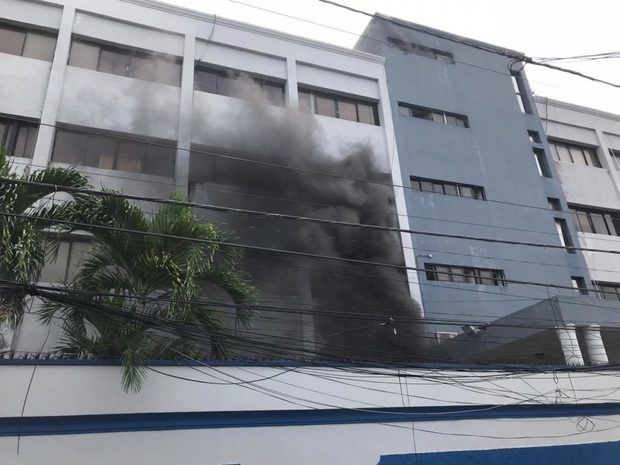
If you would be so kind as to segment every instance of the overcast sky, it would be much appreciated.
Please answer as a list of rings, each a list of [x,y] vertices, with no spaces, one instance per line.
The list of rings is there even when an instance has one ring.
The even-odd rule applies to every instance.
[[[616,51],[620,51],[620,0],[522,0],[518,1],[490,0],[338,0],[343,3],[365,11],[376,11],[435,28],[520,51],[532,57],[556,57]],[[313,0],[167,0],[168,3],[346,47],[352,47],[368,22],[368,17]],[[596,83],[580,78],[534,66],[528,65],[526,70],[530,83],[536,94],[620,114],[620,89]],[[620,58],[606,60],[564,64],[564,66],[620,84]]]

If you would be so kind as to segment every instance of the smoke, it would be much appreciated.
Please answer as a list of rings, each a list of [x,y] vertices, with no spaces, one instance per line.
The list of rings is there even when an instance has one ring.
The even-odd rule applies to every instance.
[[[194,199],[227,206],[392,227],[398,226],[392,188],[385,155],[374,153],[370,144],[340,145],[335,149],[326,142],[325,135],[314,117],[294,110],[261,104],[261,88],[250,78],[243,76],[234,81],[234,95],[247,99],[226,105],[226,110],[217,112],[217,122],[209,111],[203,113],[204,119],[195,118],[194,139],[198,136],[205,144],[193,148],[190,166],[190,179]],[[372,360],[411,359],[417,352],[421,326],[410,321],[420,316],[420,309],[410,296],[405,272],[399,269],[279,255],[270,253],[245,252],[246,267],[262,294],[263,304],[314,311],[314,315],[262,311],[252,330],[256,341],[287,347],[273,349],[273,353],[294,355],[300,351],[317,352],[320,358],[351,358]],[[401,241],[397,233],[362,228],[319,224],[312,222],[250,217],[230,214],[211,214],[210,219],[234,231],[244,244],[397,265],[404,265]],[[253,163],[204,154],[197,151],[215,152],[258,162]],[[266,164],[284,165],[292,169],[277,168]],[[324,312],[339,312],[338,316],[320,314]],[[359,123],[359,134],[368,127]],[[316,173],[329,173],[337,176],[328,176]]]

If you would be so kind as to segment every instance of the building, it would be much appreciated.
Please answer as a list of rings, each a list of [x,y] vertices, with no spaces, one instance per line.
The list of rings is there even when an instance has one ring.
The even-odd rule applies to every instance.
[[[485,324],[555,295],[573,296],[575,292],[565,287],[582,287],[591,280],[582,254],[569,249],[536,247],[484,242],[467,239],[475,236],[568,247],[578,242],[562,182],[564,172],[554,163],[539,112],[522,69],[521,53],[378,14],[369,23],[355,48],[385,56],[396,142],[408,215],[414,230],[440,232],[464,237],[459,239],[413,233],[413,247],[418,267],[425,269],[418,274],[427,326],[438,338],[451,337],[461,332],[460,326]],[[519,281],[543,283],[560,286],[555,288],[533,286]]]

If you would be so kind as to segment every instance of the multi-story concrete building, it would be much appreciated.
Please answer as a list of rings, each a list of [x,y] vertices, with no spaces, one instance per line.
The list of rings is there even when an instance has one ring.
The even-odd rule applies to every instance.
[[[389,17],[376,16],[369,23],[355,48],[385,56],[397,150],[400,161],[408,215],[415,230],[461,235],[462,239],[412,234],[417,265],[427,271],[417,273],[423,294],[424,311],[430,331],[437,333],[460,331],[459,325],[491,321],[554,295],[573,295],[573,291],[561,288],[589,282],[590,276],[582,255],[571,250],[491,243],[467,239],[477,237],[571,246],[576,233],[561,184],[563,172],[552,160],[551,154],[532,94],[525,76],[520,53]],[[531,286],[510,280],[554,284],[560,288]],[[442,319],[450,319],[455,326],[441,324]]]
[[[573,217],[573,222],[577,232],[577,242],[581,247],[619,251],[620,219],[620,142],[620,116],[549,99],[537,97],[536,104],[543,123],[560,182]],[[583,252],[592,282],[587,285],[601,291],[597,294],[603,299],[618,300],[618,291],[620,287],[620,259],[618,255],[607,253]]]

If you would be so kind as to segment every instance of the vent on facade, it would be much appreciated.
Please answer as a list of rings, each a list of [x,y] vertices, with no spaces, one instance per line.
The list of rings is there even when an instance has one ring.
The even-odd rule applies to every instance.
[[[437,342],[442,342],[442,341],[451,339],[457,336],[457,332],[451,332],[441,331],[435,333],[435,337]]]
[[[407,42],[401,39],[393,37],[388,37],[388,42],[392,45],[400,49],[405,52],[410,53],[441,61],[450,64],[454,64],[455,61],[452,53],[436,49],[413,43]]]

